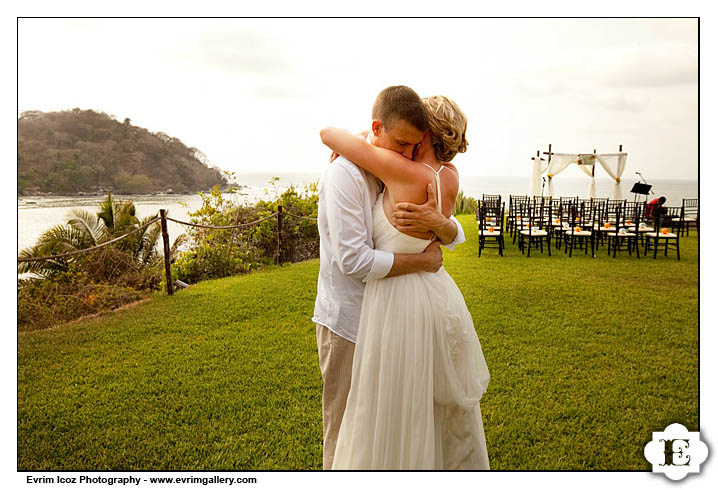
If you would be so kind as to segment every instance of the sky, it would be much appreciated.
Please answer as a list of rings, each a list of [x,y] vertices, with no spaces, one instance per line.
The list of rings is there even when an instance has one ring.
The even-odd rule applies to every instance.
[[[377,93],[387,85],[409,85],[423,96],[442,94],[454,100],[467,115],[469,148],[453,160],[462,175],[530,177],[531,161],[537,150],[567,153],[616,152],[620,144],[628,154],[626,176],[640,170],[645,179],[698,179],[698,24],[696,19],[138,19],[32,19],[18,20],[18,113],[27,110],[55,111],[78,108],[99,110],[153,131],[161,131],[201,150],[216,167],[241,174],[257,172],[321,172],[328,161],[328,150],[319,142],[319,129],[331,125],[359,131],[370,127],[372,105]],[[564,171],[567,177],[584,176],[576,167]],[[597,167],[597,178],[605,177]]]

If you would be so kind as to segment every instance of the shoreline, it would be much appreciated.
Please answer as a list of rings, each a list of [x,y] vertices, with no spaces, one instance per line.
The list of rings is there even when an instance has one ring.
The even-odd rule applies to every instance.
[[[165,192],[127,194],[113,191],[111,190],[100,193],[90,192],[83,192],[72,194],[34,193],[36,194],[17,194],[17,199],[48,198],[90,198],[99,197],[104,198],[109,191],[113,196],[122,197],[157,197],[178,196],[195,195],[199,193],[207,193],[212,192],[213,188],[206,190],[200,190],[185,192],[173,192],[169,193]],[[251,186],[239,184],[235,189],[240,191]],[[223,188],[219,190],[224,193],[230,188]]]
[[[113,196],[122,197],[165,197],[195,195],[199,193],[210,193],[213,189],[197,190],[185,192],[175,192],[123,193],[111,190],[107,190],[102,192],[81,192],[70,194],[37,193],[17,194],[17,200],[27,199],[46,198],[86,198],[103,197],[107,195],[107,192],[111,192]],[[530,181],[530,176],[504,176],[482,175],[472,175],[464,174],[460,177],[465,180],[484,179],[498,179],[505,180]],[[685,184],[692,183],[700,184],[700,179],[696,178],[653,178],[649,182],[673,182]],[[558,177],[556,183],[558,184],[562,181],[589,183],[587,178],[572,176]],[[259,186],[247,184],[238,184],[233,188],[239,191]],[[604,177],[597,177],[595,182],[611,182],[612,179]],[[280,180],[278,185],[300,185],[296,182],[283,182]],[[220,188],[221,193],[227,192],[231,187]],[[624,177],[621,181],[628,181],[629,177]],[[267,184],[261,184],[266,187]]]

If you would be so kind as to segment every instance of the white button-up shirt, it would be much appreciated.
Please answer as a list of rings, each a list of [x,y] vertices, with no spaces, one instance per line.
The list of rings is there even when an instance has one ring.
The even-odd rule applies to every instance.
[[[353,342],[356,340],[365,285],[366,280],[383,278],[389,273],[393,265],[393,254],[374,249],[372,234],[373,228],[372,209],[381,190],[381,183],[377,178],[340,156],[326,170],[319,184],[318,225],[320,240],[320,268],[317,285],[317,294],[312,321],[328,328],[336,334]],[[453,215],[451,219],[457,224],[457,237],[446,248],[451,249],[465,241],[463,229]]]

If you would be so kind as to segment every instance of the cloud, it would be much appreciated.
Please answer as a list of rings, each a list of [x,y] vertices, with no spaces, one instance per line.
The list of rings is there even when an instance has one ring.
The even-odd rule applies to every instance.
[[[271,37],[260,33],[255,33],[248,29],[240,27],[230,31],[221,30],[208,32],[198,32],[187,37],[180,46],[175,46],[170,52],[176,61],[192,65],[211,67],[219,71],[237,72],[244,74],[270,74],[284,71],[293,65],[284,55],[279,46],[275,45]]]
[[[596,95],[592,100],[592,105],[598,108],[627,112],[638,112],[643,111],[650,100],[645,94],[627,94],[626,91],[611,90],[607,90],[602,93]]]
[[[615,87],[660,87],[698,84],[698,60],[697,45],[679,42],[654,42],[637,45],[628,46],[604,55],[602,60],[595,64],[595,69],[601,81],[607,85]]]
[[[299,59],[288,45],[288,41],[276,32],[279,26],[270,23],[263,26],[265,30],[258,30],[258,26],[242,19],[204,19],[209,25],[198,21],[191,26],[196,30],[182,36],[182,42],[167,51],[168,57],[185,70],[207,70],[215,80],[221,78],[238,89],[262,99],[299,99],[309,96],[310,90],[299,81],[302,70]]]
[[[297,99],[302,100],[310,94],[302,86],[294,85],[281,84],[276,81],[271,81],[273,82],[258,84],[253,88],[253,92],[260,97],[271,99]]]

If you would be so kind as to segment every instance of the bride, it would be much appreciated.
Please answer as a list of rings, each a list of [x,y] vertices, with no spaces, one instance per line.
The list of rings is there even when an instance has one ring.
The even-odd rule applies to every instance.
[[[351,385],[335,451],[333,469],[490,469],[479,402],[489,383],[489,374],[471,316],[460,291],[443,267],[436,273],[423,272],[367,281],[353,361]],[[440,213],[448,217],[452,212],[458,189],[458,171],[449,163],[457,153],[466,151],[466,118],[454,102],[442,95],[424,99],[430,126],[417,150],[414,162],[396,152],[375,146],[341,128],[324,128],[320,134],[323,142],[333,150],[382,180],[386,186],[373,207],[373,238],[376,249],[397,253],[421,253],[435,238],[432,233],[400,232],[388,221],[396,202],[424,203],[427,199],[427,184],[434,184]]]

